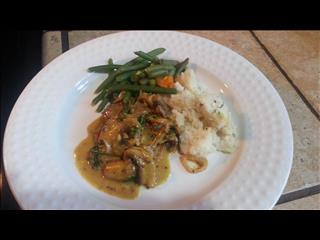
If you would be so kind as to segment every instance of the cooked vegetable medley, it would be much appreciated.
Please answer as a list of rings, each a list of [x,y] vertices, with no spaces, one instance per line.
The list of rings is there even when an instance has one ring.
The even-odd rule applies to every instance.
[[[101,83],[95,91],[96,95],[92,102],[93,105],[98,105],[96,112],[101,112],[102,116],[91,124],[88,129],[89,136],[79,144],[75,151],[78,166],[81,172],[89,181],[100,189],[118,197],[127,198],[135,198],[138,194],[140,185],[150,188],[155,187],[165,181],[169,175],[170,169],[168,154],[177,151],[179,143],[179,134],[175,124],[171,117],[171,108],[165,103],[168,95],[177,93],[175,86],[175,78],[185,70],[188,63],[188,58],[182,62],[169,59],[161,59],[157,56],[164,52],[165,48],[158,48],[146,53],[141,51],[135,52],[137,57],[122,65],[114,63],[110,58],[107,65],[89,67],[88,72],[104,73],[108,74],[107,78]]]
[[[175,60],[159,59],[157,56],[166,50],[163,48],[157,48],[147,53],[140,51],[134,52],[138,57],[122,65],[117,64],[113,64],[113,61],[109,59],[109,64],[105,65],[95,66],[88,69],[89,72],[108,73],[108,77],[99,85],[95,92],[98,95],[93,99],[92,104],[95,105],[99,103],[97,110],[98,112],[102,112],[108,103],[113,102],[119,95],[121,91],[132,92],[140,92],[140,91],[159,94],[174,94],[178,92],[174,87],[174,77],[175,77],[185,70],[188,63],[188,58],[181,63]],[[130,98],[137,99],[137,94],[132,94]]]
[[[75,151],[76,163],[81,173],[85,178],[99,189],[115,196],[127,199],[132,199],[138,196],[140,187],[153,188],[165,182],[170,173],[169,153],[179,152],[180,160],[182,165],[188,173],[195,174],[203,171],[208,167],[207,155],[215,151],[230,153],[236,148],[236,135],[227,110],[222,102],[216,97],[202,89],[199,85],[192,70],[187,68],[189,60],[188,58],[180,62],[172,59],[163,59],[158,56],[164,52],[165,48],[158,48],[148,52],[136,51],[137,57],[124,64],[117,64],[110,58],[108,64],[90,67],[89,72],[108,74],[106,78],[97,88],[92,103],[101,116],[88,126],[88,137],[78,145]]]

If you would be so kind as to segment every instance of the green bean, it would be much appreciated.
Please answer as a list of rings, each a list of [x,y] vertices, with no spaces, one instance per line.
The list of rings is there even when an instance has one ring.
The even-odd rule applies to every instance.
[[[126,103],[128,103],[131,97],[131,92],[130,91],[126,91],[124,96],[123,101]]]
[[[125,91],[125,93],[123,99],[124,106],[123,107],[124,113],[129,113],[130,109],[130,105],[132,101],[133,97],[130,91]]]
[[[162,70],[175,70],[175,66],[166,64],[162,64],[160,65],[156,65],[150,66],[144,70],[147,71],[145,72],[149,73],[153,71]]]
[[[93,105],[95,105],[100,101],[101,101],[106,94],[106,90],[105,90],[101,92],[92,100],[91,104]]]
[[[131,75],[130,80],[131,83],[135,83],[137,80],[137,78],[135,74],[133,75]]]
[[[179,62],[175,60],[163,59],[160,60],[161,64],[173,65],[177,65]]]
[[[126,72],[121,74],[116,77],[116,82],[121,82],[126,80],[130,78],[131,76],[132,75],[136,72],[134,71],[128,71],[130,72]]]
[[[128,66],[124,66],[118,69],[118,71],[122,73],[125,72],[138,70],[143,69],[150,65],[151,64],[147,62],[143,62],[138,64]]]
[[[111,73],[105,81],[101,83],[97,89],[96,89],[95,93],[98,93],[104,89],[110,87],[110,86],[118,75],[119,75],[126,72],[138,70],[146,68],[146,67],[151,64],[147,62],[142,62],[142,63],[130,66],[124,66],[120,67],[117,71]]]
[[[102,102],[101,102],[96,110],[98,112],[100,112],[104,110],[106,106],[109,101],[110,100],[106,97],[105,97]]]
[[[155,63],[159,63],[159,59],[155,56],[149,54],[142,51],[138,51],[133,53],[137,54],[136,55],[148,61],[154,62]]]
[[[120,82],[117,83],[119,84],[130,84],[130,78],[129,78],[127,79],[126,79]]]
[[[154,49],[151,51],[146,54],[148,54],[152,56],[156,56],[161,54],[162,53],[167,49],[163,48],[157,48],[155,49]],[[141,63],[142,62],[146,60],[140,57],[136,57],[138,58],[135,58],[132,60],[126,63],[125,65],[128,66],[135,64]]]
[[[131,71],[135,71],[143,69],[149,66],[151,64],[147,62],[143,62],[135,65],[127,66],[123,66],[120,68],[115,72],[116,76],[117,76],[123,73]]]
[[[143,78],[139,80],[139,83],[142,85],[146,85],[149,81],[147,78]]]
[[[112,71],[121,67],[121,65],[115,64],[110,64],[108,65],[100,65],[88,68],[89,73],[90,72],[103,73],[110,73]]]
[[[139,85],[129,85],[131,84],[125,85],[121,85],[117,84],[119,85],[114,85],[109,88],[109,92],[125,90],[126,91],[130,91],[137,92],[142,91],[151,93],[166,94],[176,94],[177,92],[178,91],[174,88],[164,88],[155,86]]]
[[[110,73],[106,79],[101,83],[95,91],[95,93],[98,93],[107,87],[107,85],[111,83],[112,82],[114,78],[115,72],[111,72],[113,73]]]
[[[175,73],[175,76],[174,77],[178,76],[179,74],[185,70],[187,65],[189,61],[189,58],[186,58],[183,62],[179,63],[176,67],[177,69]]]
[[[148,77],[152,78],[159,77],[163,76],[168,75],[169,72],[166,70],[156,70],[154,71],[153,71],[149,73],[148,72]]]
[[[169,74],[170,76],[174,76],[176,72],[176,69],[171,69],[173,70],[169,70]]]

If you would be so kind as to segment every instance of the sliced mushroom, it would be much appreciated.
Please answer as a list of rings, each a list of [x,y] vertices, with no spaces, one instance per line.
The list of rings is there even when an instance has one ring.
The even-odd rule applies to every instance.
[[[119,160],[115,161],[111,161],[106,163],[103,168],[102,171],[103,176],[104,176],[109,179],[119,181],[125,181],[135,176],[136,174],[136,168],[134,164],[130,161],[126,160]]]
[[[152,161],[152,156],[150,152],[144,148],[143,147],[139,147],[133,146],[135,147],[131,147],[125,150],[123,154],[123,159],[126,160],[131,160],[135,163],[140,167],[141,167],[148,163]]]
[[[141,147],[131,147],[126,150],[123,155],[123,159],[125,160],[129,160],[129,159],[135,163],[138,168],[138,180],[140,184],[146,186],[147,188],[151,188],[156,186],[157,184],[156,169],[155,164],[153,161],[153,157],[150,152],[146,149]]]
[[[140,184],[145,186],[148,188],[152,188],[156,186],[157,185],[157,181],[156,168],[155,164],[152,160],[151,162],[147,163],[143,166],[139,167],[139,171],[138,174],[139,178],[139,182]]]
[[[100,154],[99,156],[99,160],[103,163],[111,162],[115,161],[119,161],[122,159],[118,156],[113,155],[109,154],[111,155],[107,154]]]

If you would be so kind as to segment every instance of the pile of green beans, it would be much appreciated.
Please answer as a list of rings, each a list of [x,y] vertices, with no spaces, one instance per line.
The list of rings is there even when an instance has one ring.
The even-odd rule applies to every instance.
[[[156,86],[156,78],[170,75],[175,78],[185,70],[189,61],[188,58],[181,62],[169,59],[159,59],[158,55],[162,54],[165,50],[164,48],[157,48],[148,52],[138,51],[134,52],[137,57],[122,65],[118,64],[115,64],[111,58],[108,60],[108,64],[95,66],[89,68],[88,71],[98,73],[107,73],[108,75],[106,79],[99,85],[95,91],[96,96],[92,101],[92,105],[99,104],[96,112],[102,112],[108,103],[113,101],[118,96],[121,91],[125,91],[126,93],[143,91],[144,92],[162,94],[176,94],[177,90],[174,88],[165,88]],[[136,94],[125,94],[127,96],[138,95]]]

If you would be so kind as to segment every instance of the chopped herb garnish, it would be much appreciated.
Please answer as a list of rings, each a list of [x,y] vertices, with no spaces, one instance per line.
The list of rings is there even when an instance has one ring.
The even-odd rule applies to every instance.
[[[127,113],[125,114],[129,113],[130,109],[130,103],[131,93],[132,92],[126,91],[123,99],[124,107],[124,113]]]
[[[224,103],[223,103],[217,108],[222,108],[224,105]]]
[[[124,182],[137,182],[137,176],[133,176],[129,178]]]
[[[97,145],[90,149],[90,151],[89,162],[92,168],[97,170],[98,169],[100,168],[101,162],[99,158],[99,155],[100,153],[98,145]]]
[[[138,117],[138,122],[139,122],[141,126],[145,126],[146,120],[144,115],[142,115]]]
[[[129,128],[129,129],[128,133],[129,137],[133,138],[138,132],[139,130],[140,129],[136,127],[133,127]]]

